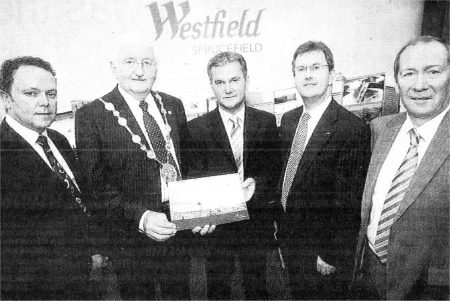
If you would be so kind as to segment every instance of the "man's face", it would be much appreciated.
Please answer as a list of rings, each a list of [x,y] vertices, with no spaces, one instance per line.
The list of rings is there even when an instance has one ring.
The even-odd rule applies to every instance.
[[[444,46],[437,42],[433,42],[427,43],[422,43],[406,48],[402,54],[399,62],[398,83],[401,99],[413,122],[417,126],[421,125],[438,115],[449,105],[450,99],[450,68],[447,61],[447,52]]]
[[[332,77],[327,64],[324,53],[320,51],[311,51],[297,56],[295,60],[294,77],[296,87],[300,95],[305,102],[313,103],[322,102],[327,94],[328,87],[331,83]]]
[[[233,114],[237,113],[244,105],[245,92],[247,88],[247,82],[248,78],[244,76],[241,66],[238,62],[231,62],[221,66],[211,68],[211,86],[217,99],[218,104],[221,108],[230,113]]]
[[[151,46],[141,45],[132,45],[132,44],[125,47],[122,47],[118,53],[116,60],[111,63],[112,70],[121,88],[128,93],[136,98],[145,97],[149,94],[155,81],[157,73],[157,67],[153,49]]]
[[[10,95],[4,95],[6,102],[6,107],[10,116],[24,126],[39,133],[52,124],[56,113],[57,99],[57,86],[55,77],[49,72],[41,68],[33,66],[21,66],[16,71],[11,89]]]

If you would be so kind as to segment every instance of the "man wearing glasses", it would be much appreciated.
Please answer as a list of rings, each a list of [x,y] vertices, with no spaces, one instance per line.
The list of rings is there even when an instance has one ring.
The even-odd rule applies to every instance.
[[[292,68],[296,87],[305,105],[283,114],[281,128],[284,169],[279,182],[278,199],[285,212],[280,219],[280,233],[284,243],[284,256],[291,278],[292,291],[294,299],[345,299],[353,261],[353,255],[360,222],[361,197],[370,154],[370,132],[368,126],[333,100],[331,93],[331,86],[334,75],[334,61],[330,49],[322,42],[309,41],[299,46],[293,55]]]
[[[111,92],[83,107],[77,112],[75,129],[77,149],[80,162],[84,170],[85,179],[99,210],[99,222],[107,225],[109,230],[105,235],[111,245],[112,253],[123,299],[155,299],[155,281],[159,282],[163,299],[189,299],[189,258],[184,248],[185,233],[177,233],[176,225],[168,220],[168,182],[179,180],[186,173],[184,155],[187,149],[186,142],[189,135],[185,113],[181,100],[164,93],[152,90],[157,73],[157,64],[153,48],[148,41],[140,37],[129,36],[120,40],[114,49],[110,65],[118,84]]]

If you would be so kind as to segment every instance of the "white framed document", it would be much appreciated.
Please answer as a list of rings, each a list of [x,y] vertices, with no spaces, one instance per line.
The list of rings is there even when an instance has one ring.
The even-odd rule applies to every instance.
[[[235,174],[222,175],[171,182],[169,184],[169,196],[171,221],[177,225],[177,229],[181,230],[186,229],[192,229],[198,226],[202,227],[207,224],[215,224],[215,225],[240,221],[249,219],[249,217],[239,176],[236,172]]]

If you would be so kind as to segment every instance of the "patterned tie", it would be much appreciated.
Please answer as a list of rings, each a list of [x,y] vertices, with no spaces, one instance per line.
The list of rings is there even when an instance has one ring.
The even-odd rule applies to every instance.
[[[172,154],[169,150],[171,146],[167,143],[162,134],[161,130],[153,116],[148,112],[148,105],[145,101],[141,101],[139,105],[143,112],[143,116],[144,124],[150,140],[157,159],[159,162],[171,164],[175,169],[177,173],[176,181],[181,180],[181,175],[178,167],[174,159]]]
[[[302,117],[298,125],[296,133],[294,137],[290,154],[287,165],[285,174],[285,178],[282,189],[282,194],[281,201],[284,209],[286,209],[286,203],[289,192],[298,167],[298,165],[303,154],[305,148],[305,144],[308,131],[308,122],[311,117],[306,111],[302,116]]]
[[[52,151],[50,147],[46,136],[40,135],[37,140],[36,143],[40,145],[44,151],[45,154],[50,163],[50,164],[55,175],[60,179],[66,183],[66,187],[70,194],[82,209],[85,212],[87,212],[86,208],[81,199],[81,194],[73,181],[60,164],[57,160]]]
[[[238,170],[239,175],[242,183],[244,181],[243,160],[242,160],[243,138],[242,127],[240,126],[239,119],[237,116],[233,115],[229,119],[232,124],[231,135],[231,145]]]
[[[386,263],[387,259],[388,241],[389,239],[390,229],[393,223],[394,218],[400,206],[402,200],[407,191],[409,185],[416,169],[418,161],[418,146],[420,137],[415,128],[414,128],[409,131],[410,135],[410,146],[407,153],[394,178],[384,203],[379,223],[377,229],[374,248],[377,255],[382,263]]]

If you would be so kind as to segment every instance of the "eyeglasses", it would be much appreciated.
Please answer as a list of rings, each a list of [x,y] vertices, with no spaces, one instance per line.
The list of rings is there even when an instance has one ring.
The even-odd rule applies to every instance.
[[[157,62],[154,60],[143,60],[142,62],[138,62],[134,60],[129,59],[122,62],[122,63],[125,68],[131,71],[136,69],[138,65],[141,65],[143,69],[148,70],[152,69],[153,68],[157,65]]]
[[[323,67],[327,67],[330,65],[324,64],[313,64],[315,65],[307,66],[299,66],[294,68],[295,72],[301,74],[306,73],[307,69],[309,69],[311,73],[319,72],[321,70],[325,68]]]

